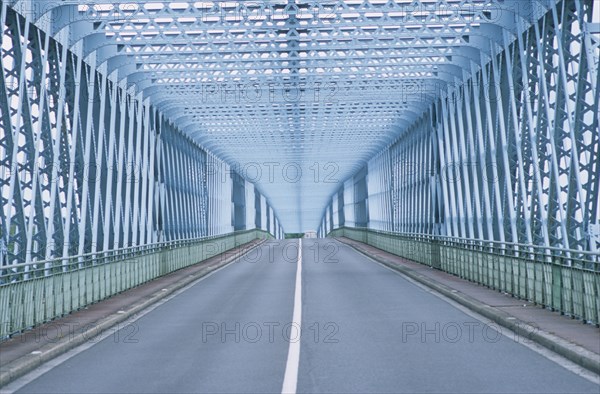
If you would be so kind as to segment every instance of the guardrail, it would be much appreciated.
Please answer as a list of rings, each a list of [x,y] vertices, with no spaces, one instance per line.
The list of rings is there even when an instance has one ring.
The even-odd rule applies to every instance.
[[[363,228],[353,228],[344,227],[331,231],[328,236],[342,236],[365,243],[401,257],[436,268],[463,278],[535,303],[588,323],[600,325],[600,254],[583,251],[519,244],[457,238],[422,234],[395,233]]]
[[[197,263],[255,239],[271,238],[271,234],[255,229],[222,235],[195,239],[166,242],[151,245],[139,246],[78,256],[0,267],[0,340],[5,339],[14,334],[65,315],[91,304],[177,270]]]

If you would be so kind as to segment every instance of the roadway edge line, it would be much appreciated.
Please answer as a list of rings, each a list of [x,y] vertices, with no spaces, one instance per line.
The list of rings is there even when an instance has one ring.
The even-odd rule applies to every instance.
[[[378,255],[370,253],[354,245],[339,238],[333,238],[340,242],[351,247],[358,252],[375,261],[418,282],[456,302],[465,307],[514,332],[521,337],[531,340],[557,354],[595,374],[600,376],[600,356],[576,344],[570,343],[567,340],[532,326],[518,318],[508,319],[511,315],[488,305],[465,294],[458,292],[452,292],[453,289],[434,280],[423,276],[408,268],[396,265]]]
[[[290,340],[282,390],[282,394],[295,394],[297,390],[297,386],[300,357],[301,331],[302,307],[302,240],[300,237],[298,247],[298,256],[295,283],[294,306],[293,311],[292,326],[298,328],[298,337],[297,341]]]
[[[99,332],[102,333],[121,323],[130,319],[141,312],[196,281],[204,278],[230,265],[235,261],[241,259],[253,250],[262,245],[267,240],[263,240],[246,249],[242,248],[243,254],[226,256],[231,250],[223,252],[222,256],[226,257],[223,264],[211,270],[201,272],[185,278],[166,288],[166,291],[158,291],[147,300],[137,303],[123,313],[115,313],[93,324],[91,328],[70,338],[65,336],[65,342],[52,343],[40,348],[42,354],[27,354],[2,367],[0,371],[0,390],[10,383],[32,371],[38,367],[71,350],[87,342]],[[195,264],[201,264],[201,261]]]

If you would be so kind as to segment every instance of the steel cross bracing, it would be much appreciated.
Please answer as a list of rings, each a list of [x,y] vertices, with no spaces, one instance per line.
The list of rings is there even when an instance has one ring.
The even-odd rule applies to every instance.
[[[249,182],[236,180],[235,173],[229,166],[193,141],[140,92],[118,79],[118,72],[108,72],[106,64],[95,64],[93,54],[85,61],[76,49],[64,44],[64,33],[53,38],[42,26],[34,24],[29,14],[18,14],[7,2],[1,2],[0,22],[2,32],[0,118],[0,220],[0,262],[5,265],[43,261],[165,241],[191,239],[259,227],[281,238],[283,229],[263,194]],[[255,200],[262,204],[256,209]],[[261,221],[257,216],[270,218]]]
[[[537,2],[507,1],[374,1],[320,1],[196,2],[121,1],[106,3],[86,1],[12,1],[11,6],[28,17],[85,59],[95,58],[94,65],[105,67],[108,74],[136,89],[187,135],[231,164],[240,163],[240,173],[249,166],[259,166],[263,177],[255,177],[279,211],[290,230],[316,226],[320,211],[336,182],[323,182],[326,174],[330,180],[339,181],[357,170],[361,160],[367,160],[421,115],[425,107],[473,61],[479,62],[480,51],[489,53],[490,39],[496,40],[503,28],[515,33],[520,27],[514,22],[521,17],[534,18],[545,10]],[[268,173],[274,166],[265,166],[265,159],[278,165],[275,177]],[[293,172],[299,165],[304,175],[296,183]],[[356,124],[366,117],[373,120],[357,129]],[[286,209],[288,202],[298,200],[296,205]],[[304,92],[297,99],[299,87]]]
[[[41,258],[230,231],[241,226],[240,206],[246,207],[246,227],[254,222],[281,234],[281,224],[291,233],[317,227],[324,207],[336,196],[337,220],[403,231],[437,232],[467,237],[566,245],[571,248],[587,248],[591,224],[598,218],[598,136],[598,24],[591,1],[520,0],[372,1],[277,1],[208,2],[3,0],[2,82],[6,87],[2,100],[2,231],[12,257]],[[386,146],[364,176],[353,175]],[[455,182],[442,175],[451,170],[471,182]],[[331,205],[322,232],[336,225]],[[247,179],[242,189],[230,175],[233,169]],[[251,204],[251,190],[256,190],[260,203]],[[359,208],[346,212],[345,203]]]
[[[583,251],[599,252],[600,246],[600,103],[599,99],[600,5],[592,1],[559,1],[548,3],[546,12],[532,26],[519,19],[516,38],[504,29],[486,56],[482,51],[480,62],[475,62],[443,92],[411,126],[404,129],[398,138],[367,163],[365,172],[354,175],[331,198],[329,206],[344,214],[336,216],[328,207],[324,211],[319,231],[324,235],[336,227],[356,225],[355,218],[361,215],[369,217],[366,226],[376,229],[404,233],[444,235],[469,240],[487,240],[510,244],[536,245],[558,248],[567,256]],[[368,204],[360,206],[346,195],[358,192],[359,181],[368,178]],[[577,258],[594,259],[593,255],[579,254]],[[345,197],[343,207],[339,207],[339,194]]]

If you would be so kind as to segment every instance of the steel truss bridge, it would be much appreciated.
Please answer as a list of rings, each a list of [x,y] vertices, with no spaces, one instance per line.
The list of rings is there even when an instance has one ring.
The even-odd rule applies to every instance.
[[[173,1],[1,0],[0,5],[1,48],[0,99],[0,292],[1,338],[253,239],[316,230],[320,237],[343,234],[451,272],[471,272],[466,263],[495,261],[466,277],[555,308],[598,325],[600,222],[600,3],[593,0],[379,0]],[[207,245],[211,240],[220,242],[218,250]],[[60,305],[41,300],[61,298]],[[126,283],[105,285],[126,277]]]

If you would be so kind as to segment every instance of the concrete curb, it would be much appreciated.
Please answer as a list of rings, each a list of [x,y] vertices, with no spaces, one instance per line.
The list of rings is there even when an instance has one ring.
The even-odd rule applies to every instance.
[[[425,276],[409,268],[397,265],[377,254],[372,254],[365,250],[341,239],[335,238],[339,241],[353,248],[360,253],[379,262],[392,269],[440,293],[454,301],[485,317],[501,326],[513,331],[520,337],[533,341],[584,368],[600,376],[600,356],[578,345],[569,342],[562,338],[542,330],[514,317],[507,313],[473,298]]]
[[[95,323],[88,329],[58,342],[45,345],[39,349],[40,354],[29,354],[20,358],[1,368],[0,373],[0,388],[33,370],[39,366],[84,343],[114,326],[129,319],[149,307],[193,282],[220,268],[221,268],[244,256],[251,251],[263,244],[265,239],[248,248],[244,248],[238,253],[230,254],[232,251],[226,251],[221,254],[225,258],[223,263],[208,270],[202,270],[166,287],[166,291],[163,290],[153,294],[150,298],[140,301],[128,309],[123,313],[111,315]]]

